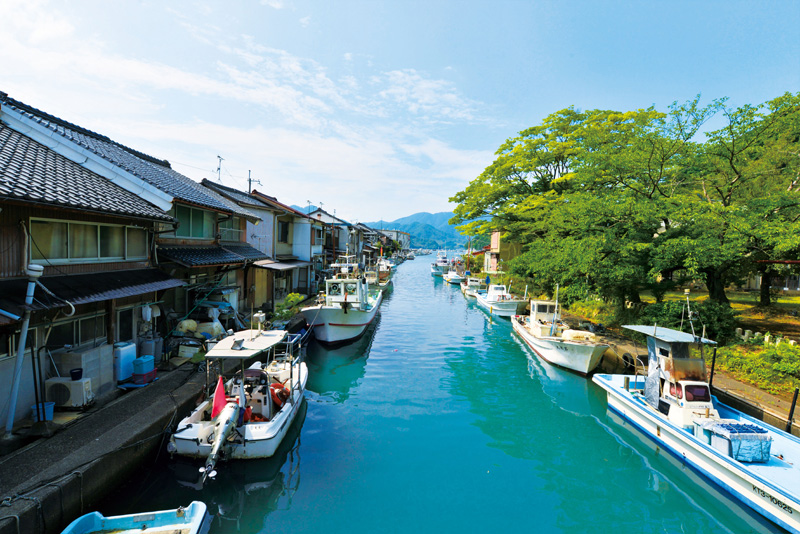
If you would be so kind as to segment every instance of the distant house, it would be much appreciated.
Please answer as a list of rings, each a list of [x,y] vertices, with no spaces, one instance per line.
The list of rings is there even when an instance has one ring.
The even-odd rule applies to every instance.
[[[394,241],[398,242],[400,244],[401,250],[406,250],[410,249],[411,245],[411,237],[409,233],[397,230],[385,230],[385,229],[381,231],[390,237]]]
[[[496,273],[504,270],[501,265],[522,253],[522,246],[518,243],[503,241],[500,230],[494,230],[491,236],[491,242],[488,249],[484,252],[484,262],[483,271],[489,273]]]
[[[274,271],[274,282],[273,299],[276,303],[283,301],[288,294],[293,293],[308,295],[316,292],[315,269],[313,258],[315,244],[318,239],[318,228],[309,216],[280,202],[275,198],[254,190],[252,196],[273,209],[274,216],[273,249],[275,262],[264,266],[268,269]]]

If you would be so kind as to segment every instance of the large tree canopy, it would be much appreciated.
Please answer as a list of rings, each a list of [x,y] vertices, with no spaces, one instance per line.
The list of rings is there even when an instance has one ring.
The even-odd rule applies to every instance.
[[[511,263],[513,271],[533,277],[540,290],[551,290],[556,283],[581,288],[610,299],[638,301],[640,291],[649,290],[658,298],[675,283],[702,278],[716,302],[727,303],[724,287],[766,267],[758,261],[795,257],[800,247],[798,193],[800,178],[800,94],[786,94],[762,105],[730,109],[722,99],[702,108],[697,98],[682,105],[673,104],[665,114],[652,108],[623,112],[602,110],[578,111],[571,107],[548,116],[540,125],[528,129],[501,145],[492,164],[451,200],[458,204],[451,222],[470,235],[500,228],[507,239],[522,243],[526,252]],[[699,128],[715,113],[723,115],[726,126],[705,135],[705,142],[697,142]]]

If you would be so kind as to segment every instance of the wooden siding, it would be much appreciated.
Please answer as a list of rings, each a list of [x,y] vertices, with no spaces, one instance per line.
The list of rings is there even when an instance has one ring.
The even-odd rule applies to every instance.
[[[34,205],[3,202],[0,206],[0,273],[0,279],[24,276],[24,267],[29,263],[30,251],[27,252],[28,258],[24,258],[26,251],[24,232],[19,221],[23,221],[29,230],[31,217],[40,218],[59,219],[67,221],[88,222],[140,226],[151,229],[153,222],[123,217],[108,216],[85,212]],[[40,263],[45,267],[44,276],[63,274],[75,274],[144,268],[149,266],[149,260],[123,262],[97,262],[78,264],[48,266],[44,260]]]

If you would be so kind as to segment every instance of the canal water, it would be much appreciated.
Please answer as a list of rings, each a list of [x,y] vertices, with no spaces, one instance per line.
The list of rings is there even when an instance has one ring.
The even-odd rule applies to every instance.
[[[101,508],[102,513],[115,514],[177,507],[201,499],[215,516],[212,532],[351,533],[370,532],[519,532],[560,533],[608,531],[636,533],[772,532],[775,527],[743,509],[607,411],[605,393],[588,380],[541,363],[513,334],[508,319],[491,319],[457,288],[429,275],[430,255],[400,264],[394,276],[394,290],[384,301],[377,321],[359,341],[330,351],[312,342],[308,350],[309,377],[306,406],[274,458],[264,460],[232,462],[219,466],[217,479],[200,487],[197,463],[162,457],[156,466],[145,470]]]

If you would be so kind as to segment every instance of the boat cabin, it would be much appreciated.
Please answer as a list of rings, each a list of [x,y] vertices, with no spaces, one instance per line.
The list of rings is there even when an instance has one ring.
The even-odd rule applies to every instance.
[[[368,286],[364,280],[357,278],[338,278],[326,280],[325,306],[338,305],[342,307],[349,306],[359,307],[367,301]]]
[[[647,335],[648,361],[648,374],[645,384],[645,396],[647,403],[667,416],[677,425],[686,428],[692,428],[692,418],[700,414],[710,417],[717,416],[712,403],[708,382],[703,348],[707,345],[717,345],[714,341],[687,333],[663,327],[636,325],[626,325],[625,328]],[[689,347],[695,344],[700,345],[700,352],[692,354]]]

